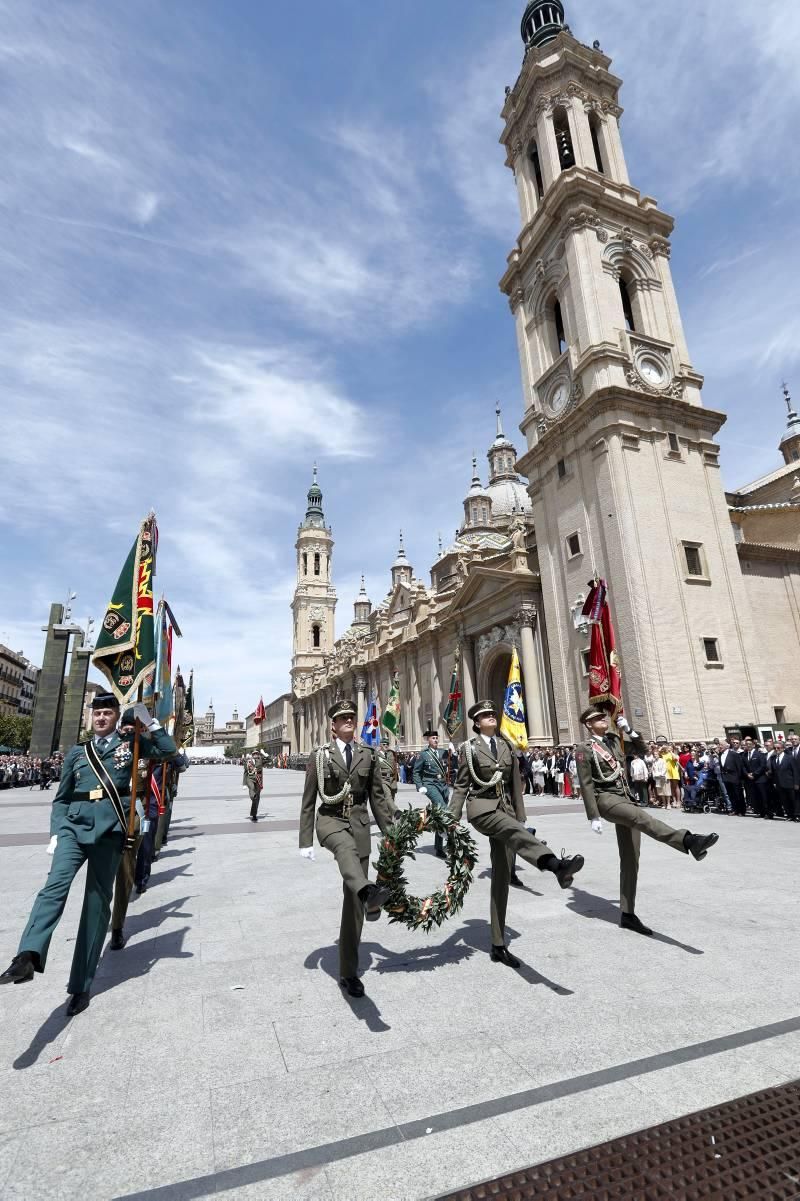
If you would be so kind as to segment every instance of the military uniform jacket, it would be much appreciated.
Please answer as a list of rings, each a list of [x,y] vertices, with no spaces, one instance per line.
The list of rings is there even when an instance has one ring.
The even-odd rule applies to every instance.
[[[448,802],[448,789],[445,771],[440,756],[428,746],[417,756],[414,766],[412,776],[413,783],[418,789],[426,787],[428,798],[445,806]]]
[[[375,752],[371,749],[354,742],[350,774],[336,742],[332,740],[324,749],[324,778],[318,790],[317,765],[317,752],[313,751],[307,767],[301,807],[299,844],[302,849],[313,844],[314,821],[319,792],[333,797],[341,792],[345,783],[349,782],[352,791],[347,803],[355,805],[368,801],[380,830],[384,833],[393,822],[394,807],[390,790],[383,777]],[[322,838],[319,827],[332,823],[341,828],[348,828],[352,819],[370,823],[365,810],[359,810],[357,817],[345,815],[344,807],[340,805],[337,810],[321,811],[318,820],[318,834]]]
[[[625,755],[619,735],[610,731],[602,739],[592,737],[588,743],[580,744],[576,747],[575,756],[583,803],[589,820],[599,820],[601,816],[597,804],[597,794],[604,792],[616,797],[631,798],[627,784]],[[635,737],[626,736],[625,746],[641,756],[647,754],[647,745],[638,733]]]
[[[502,786],[507,808],[511,808],[518,821],[524,822],[526,818],[523,797],[521,779],[512,747],[501,735],[496,736],[498,756],[495,761],[490,748],[480,734],[471,739],[474,770],[477,776],[487,782],[498,768],[502,773]],[[502,797],[495,786],[479,789],[474,783],[470,772],[465,749],[466,743],[461,743],[456,781],[449,803],[450,809],[456,818],[460,820],[466,799],[468,820],[489,812],[493,812],[502,804]]]
[[[96,838],[108,833],[120,830],[118,817],[110,799],[106,796],[94,802],[89,800],[89,793],[102,786],[90,764],[83,745],[75,745],[68,750],[64,758],[58,790],[53,801],[50,826],[50,835],[57,835],[64,824],[78,824],[84,828],[93,827]],[[122,738],[115,730],[99,757],[117,787],[121,797],[130,797],[130,790],[133,736]],[[165,760],[177,753],[176,743],[165,730],[160,728],[139,739],[139,759]]]
[[[378,767],[389,790],[393,803],[398,790],[398,779],[396,755],[394,751],[379,746],[375,751]]]

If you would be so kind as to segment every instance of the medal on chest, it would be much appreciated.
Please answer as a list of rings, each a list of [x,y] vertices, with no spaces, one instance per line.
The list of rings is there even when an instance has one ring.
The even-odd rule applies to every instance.
[[[115,767],[119,769],[129,767],[132,761],[132,750],[127,742],[121,742],[115,749],[113,758]]]

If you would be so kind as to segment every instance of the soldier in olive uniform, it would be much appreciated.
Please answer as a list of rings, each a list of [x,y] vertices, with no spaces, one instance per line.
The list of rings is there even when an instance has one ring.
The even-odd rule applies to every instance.
[[[263,788],[263,769],[264,761],[261,751],[259,749],[245,757],[245,762],[243,783],[247,787],[251,802],[250,820],[256,823],[261,793]]]
[[[632,730],[625,716],[617,717],[617,725],[627,738],[624,750],[619,736],[611,731],[609,715],[596,705],[583,712],[580,720],[589,729],[589,742],[577,746],[575,755],[584,806],[593,831],[602,834],[602,816],[615,826],[620,858],[620,883],[621,927],[649,936],[653,931],[643,924],[635,914],[635,906],[641,833],[699,860],[705,858],[709,848],[718,841],[718,834],[697,835],[662,822],[636,803],[626,776],[625,749],[629,748],[643,757],[647,752],[647,745],[638,733]]]
[[[413,782],[419,793],[427,797],[428,801],[446,810],[448,806],[449,793],[445,771],[439,753],[439,736],[437,731],[428,728],[423,735],[427,742],[427,747],[416,757],[412,775]],[[436,831],[435,836],[435,852],[438,858],[446,859],[443,836]]]
[[[389,791],[393,809],[395,808],[398,789],[399,777],[396,752],[390,747],[381,743],[375,750],[376,759],[385,784]]]
[[[455,817],[459,820],[466,800],[469,824],[489,838],[492,870],[490,912],[492,936],[491,960],[516,968],[521,964],[505,947],[505,924],[511,860],[516,853],[543,871],[552,871],[563,889],[570,886],[576,873],[583,867],[584,859],[579,855],[558,859],[548,846],[535,838],[525,827],[525,814],[521,782],[514,751],[506,739],[497,734],[497,709],[493,702],[486,700],[473,705],[468,711],[476,736],[460,746],[458,772],[449,807]]]
[[[343,899],[339,944],[340,984],[353,997],[364,996],[364,987],[358,976],[358,952],[364,917],[371,921],[377,920],[390,894],[388,887],[368,881],[371,840],[368,802],[382,832],[386,832],[393,821],[394,811],[391,797],[373,751],[354,742],[357,708],[351,701],[338,701],[328,710],[333,736],[329,743],[312,753],[307,770],[301,808],[299,844],[302,857],[313,859],[314,818],[318,799],[320,803],[316,818],[316,833],[320,844],[335,856],[343,881]]]
[[[109,923],[112,889],[126,840],[127,807],[124,803],[130,792],[132,755],[130,738],[121,739],[115,728],[119,717],[119,704],[113,695],[97,695],[92,704],[93,738],[91,744],[72,746],[65,756],[58,790],[53,801],[51,819],[53,858],[47,882],[37,896],[16,956],[0,978],[0,983],[22,983],[31,980],[35,972],[44,972],[50,940],[65,907],[71,884],[83,863],[87,862],[85,895],[68,986],[71,999],[66,1012],[70,1017],[88,1008],[90,997],[89,993]],[[166,758],[176,752],[175,743],[141,703],[132,710],[149,735],[140,739],[139,753],[142,758]]]

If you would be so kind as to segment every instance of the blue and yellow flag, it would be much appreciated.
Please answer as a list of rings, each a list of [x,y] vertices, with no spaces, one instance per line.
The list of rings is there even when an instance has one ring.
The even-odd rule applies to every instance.
[[[525,721],[524,703],[523,699],[519,660],[516,648],[512,652],[512,656],[503,708],[503,713],[499,732],[513,745],[521,749],[528,749],[528,736]]]

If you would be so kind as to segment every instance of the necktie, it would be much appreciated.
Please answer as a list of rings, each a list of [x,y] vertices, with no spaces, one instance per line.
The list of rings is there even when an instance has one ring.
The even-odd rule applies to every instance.
[[[497,760],[497,743],[495,737],[490,737],[490,749],[493,757]]]
[[[103,737],[98,740],[97,745],[99,752],[101,753],[105,750],[107,743],[107,739]]]
[[[352,745],[349,741],[345,746],[345,756],[347,769],[349,773],[351,769],[352,759]]]

